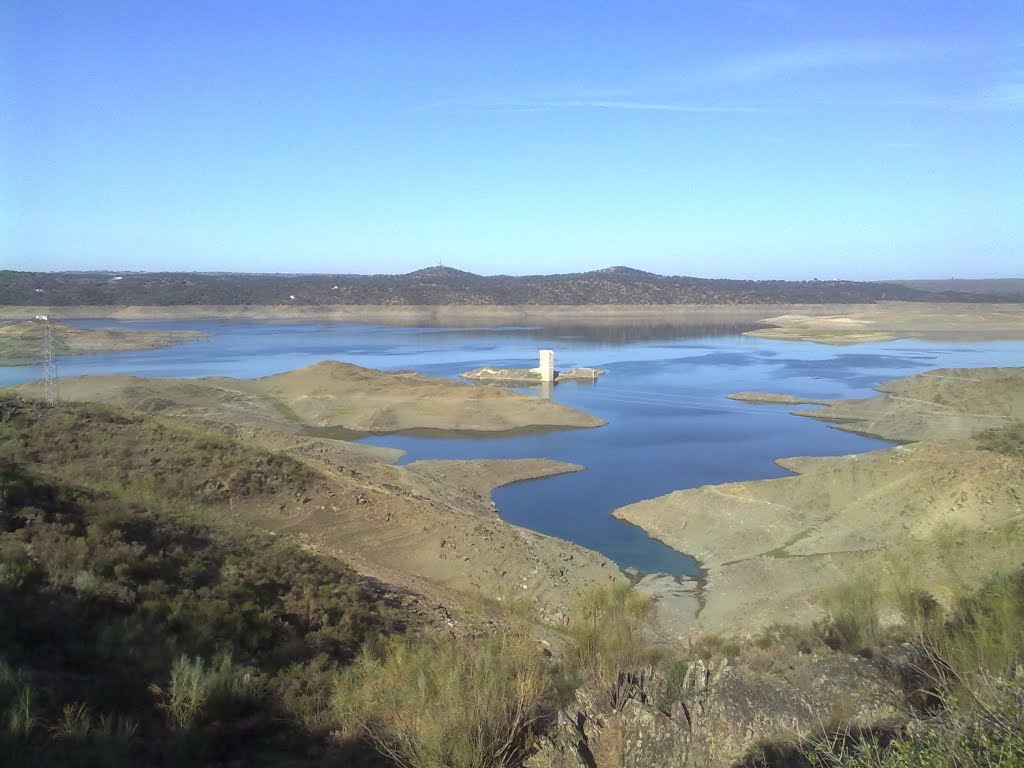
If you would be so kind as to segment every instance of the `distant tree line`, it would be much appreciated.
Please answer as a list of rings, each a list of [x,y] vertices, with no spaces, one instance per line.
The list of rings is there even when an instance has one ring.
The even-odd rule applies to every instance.
[[[622,267],[582,273],[532,276],[482,276],[449,268],[436,267],[401,275],[308,275],[212,273],[105,273],[0,271],[0,305],[38,305],[61,306],[86,305],[294,305],[319,306],[344,305],[442,305],[737,304],[804,303],[869,303],[886,300],[984,302],[1007,300],[1005,296],[976,292],[923,290],[906,284],[836,280],[783,281],[711,279],[658,275]]]

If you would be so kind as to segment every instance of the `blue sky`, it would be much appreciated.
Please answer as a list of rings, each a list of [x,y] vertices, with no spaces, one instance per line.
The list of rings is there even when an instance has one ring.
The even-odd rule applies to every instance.
[[[439,263],[486,274],[563,272],[625,264],[665,274],[762,278],[1024,276],[1024,5],[1020,2],[795,2],[764,0],[665,2],[280,2],[0,1],[0,266],[21,269],[83,269],[401,272]]]

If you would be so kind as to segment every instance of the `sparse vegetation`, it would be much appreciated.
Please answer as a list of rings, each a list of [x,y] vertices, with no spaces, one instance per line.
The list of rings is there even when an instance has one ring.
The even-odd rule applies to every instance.
[[[652,606],[650,597],[636,591],[626,582],[618,582],[607,586],[593,588],[586,593],[570,619],[567,629],[568,645],[566,653],[566,665],[580,677],[598,680],[606,689],[614,687],[623,673],[631,673],[653,662],[656,656],[647,639],[647,632]]]
[[[214,763],[330,753],[341,748],[314,724],[326,704],[322,690],[368,638],[402,631],[405,622],[377,593],[340,562],[307,553],[294,543],[254,530],[203,521],[222,495],[206,493],[202,473],[222,470],[237,479],[236,492],[259,493],[301,482],[303,475],[256,483],[245,469],[261,462],[240,445],[192,431],[147,425],[113,411],[82,406],[42,410],[24,402],[15,415],[0,425],[0,693],[2,740],[21,765]],[[55,461],[35,443],[65,422],[90,421],[98,434],[117,425],[134,452],[112,438],[107,446],[53,435],[66,450],[68,474],[90,482],[78,487],[39,477],[14,457],[32,457],[41,469]],[[184,451],[175,469],[143,474],[142,465],[157,442]]]
[[[834,593],[833,615],[826,626],[825,640],[849,643],[848,648],[875,655],[900,642],[917,649],[911,676],[926,687],[928,707],[914,727],[892,740],[870,735],[854,735],[843,728],[816,741],[803,752],[808,764],[828,768],[959,768],[1024,766],[1024,567],[1015,572],[994,577],[977,590],[958,599],[946,610],[930,594],[913,585],[899,587],[888,598],[904,621],[885,630],[879,629],[879,614],[886,600],[876,585],[861,579]],[[912,702],[921,691],[907,691]]]
[[[215,514],[233,497],[293,498],[321,480],[305,466],[193,428],[94,406],[43,407],[33,403],[5,401],[0,428],[0,759],[19,765],[347,765],[416,768],[512,768],[520,766],[580,687],[608,711],[622,713],[629,701],[661,713],[699,711],[694,698],[706,694],[704,672],[719,663],[813,687],[815,679],[795,658],[852,652],[880,661],[901,647],[908,706],[919,707],[912,727],[875,731],[852,727],[846,702],[838,700],[819,716],[831,729],[820,738],[762,750],[758,765],[881,768],[1024,766],[1024,569],[938,601],[910,576],[889,592],[870,579],[857,579],[828,595],[830,619],[816,628],[779,627],[751,640],[706,637],[688,647],[651,647],[647,633],[651,601],[622,582],[587,593],[572,613],[553,657],[525,633],[505,629],[475,638],[404,634],[406,619],[386,604],[386,597],[337,561],[308,553],[288,539],[230,524]],[[605,753],[625,755],[629,730],[620,719],[607,727]],[[957,537],[950,531],[932,543],[941,550]],[[517,615],[515,625],[528,628],[527,616]]]
[[[984,431],[976,436],[977,441],[983,449],[1016,458],[1024,458],[1024,422],[1018,422],[1008,426]]]

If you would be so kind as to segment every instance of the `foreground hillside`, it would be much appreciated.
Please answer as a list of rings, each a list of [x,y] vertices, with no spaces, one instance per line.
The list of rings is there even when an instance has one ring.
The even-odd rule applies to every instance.
[[[220,514],[229,502],[216,486],[222,477],[231,483],[239,503],[273,505],[321,481],[295,460],[251,451],[216,437],[152,425],[133,435],[132,447],[145,457],[151,472],[99,460],[100,446],[88,461],[86,444],[64,451],[76,443],[129,438],[131,418],[104,410],[49,411],[33,404],[7,400],[0,403],[0,721],[0,765],[196,765],[212,763],[287,765],[344,754],[351,748],[331,742],[316,723],[331,671],[349,662],[366,640],[423,623],[395,594],[359,576],[339,560],[309,553],[296,543],[253,528],[228,524]],[[45,435],[69,461],[63,464],[33,446],[30,434]]]
[[[684,304],[699,305],[872,303],[878,301],[974,302],[997,301],[997,297],[979,291],[925,290],[905,285],[840,280],[806,281],[709,279],[658,275],[624,267],[571,274],[527,276],[482,276],[438,266],[402,275],[290,275],[173,273],[55,273],[0,271],[0,305],[84,306],[267,305],[335,306],[345,305],[439,306],[444,305],[655,305]]]
[[[385,467],[372,456],[323,452],[325,441],[290,445],[293,456],[266,450],[202,426],[91,404],[44,406],[38,402],[0,398],[0,766],[304,766],[384,768],[630,768],[845,766],[852,768],[950,768],[968,765],[1020,765],[1024,758],[1024,682],[1016,668],[1024,625],[1024,573],[994,578],[975,591],[963,585],[942,605],[908,582],[889,593],[852,585],[827,604],[824,621],[813,627],[777,627],[740,642],[696,635],[689,643],[651,645],[652,600],[594,568],[593,588],[542,623],[535,590],[560,592],[559,580],[588,568],[584,551],[562,550],[561,568],[509,574],[515,592],[531,599],[447,608],[436,596],[367,579],[330,554],[352,545],[353,536],[310,537],[309,521],[323,527],[369,507],[368,529],[387,529],[400,507],[381,502],[406,495],[420,528],[403,533],[429,555],[413,569],[445,557],[455,570],[477,572],[477,549],[509,529],[486,515],[485,496],[499,474],[509,480],[547,470],[530,462],[424,462],[405,468]],[[477,536],[455,539],[453,510],[433,506],[443,497],[445,507],[475,509]],[[1024,456],[1022,436],[1008,431],[984,444],[1001,455]],[[510,570],[523,565],[524,554],[507,539]],[[399,543],[387,532],[381,553]]]

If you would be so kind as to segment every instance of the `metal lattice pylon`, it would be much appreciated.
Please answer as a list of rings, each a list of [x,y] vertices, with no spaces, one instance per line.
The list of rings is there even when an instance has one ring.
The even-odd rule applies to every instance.
[[[43,363],[45,383],[45,397],[48,405],[55,405],[59,399],[58,374],[55,348],[54,335],[49,315],[40,315],[36,319],[43,322]]]

